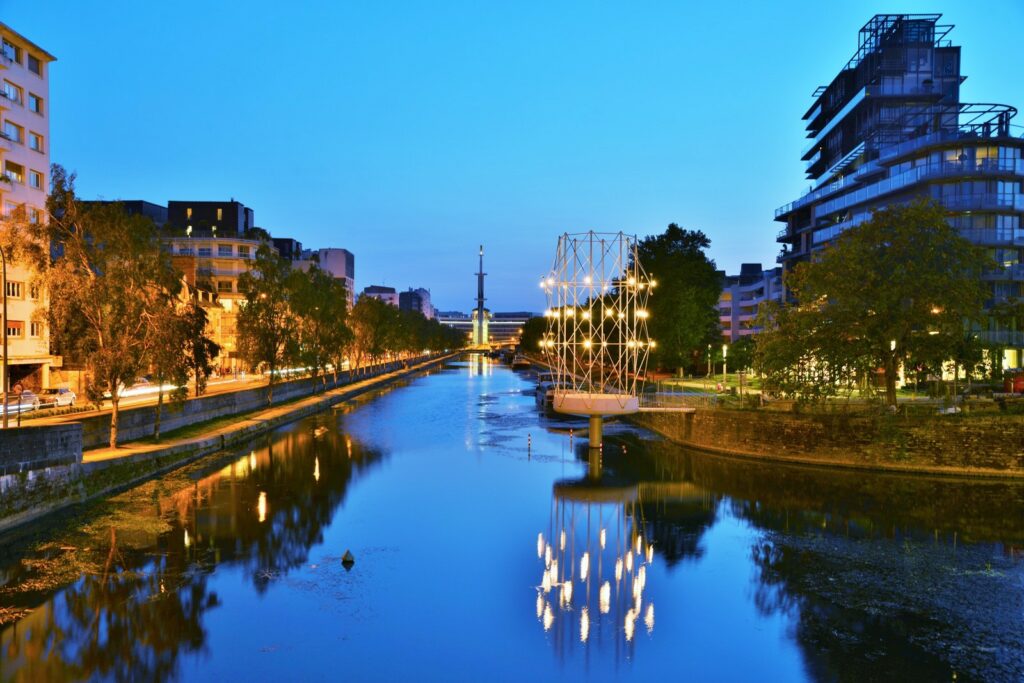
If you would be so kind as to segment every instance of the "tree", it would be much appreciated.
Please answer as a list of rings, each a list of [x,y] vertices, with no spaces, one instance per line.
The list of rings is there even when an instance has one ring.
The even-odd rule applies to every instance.
[[[280,369],[287,360],[295,356],[296,340],[293,317],[290,312],[288,283],[291,269],[290,265],[267,246],[262,244],[257,251],[254,267],[239,277],[239,287],[245,291],[246,299],[238,314],[238,346],[241,354],[254,369],[265,365],[269,371],[268,403],[272,403],[273,387]]]
[[[522,334],[520,340],[520,347],[523,351],[530,352],[538,352],[541,348],[540,344],[547,332],[548,326],[548,321],[546,317],[534,316],[525,321]]]
[[[127,215],[118,204],[102,205],[86,209],[78,202],[74,189],[74,176],[55,164],[51,173],[53,190],[47,202],[49,220],[32,226],[30,238],[38,243],[51,245],[51,251],[38,255],[37,270],[48,293],[51,336],[56,347],[68,355],[83,359],[91,372],[88,394],[95,403],[108,393],[112,404],[110,446],[116,447],[121,389],[137,380],[146,367],[147,354],[153,343],[154,320],[174,296],[178,282],[167,256],[160,247],[155,226],[147,217]]]
[[[214,368],[214,362],[221,350],[220,346],[206,335],[208,323],[208,313],[195,299],[191,299],[187,305],[180,311],[181,321],[184,327],[184,348],[183,353],[193,377],[195,397],[201,396],[205,391],[208,379]]]
[[[353,355],[361,366],[365,358],[374,364],[389,350],[391,331],[396,322],[398,310],[392,306],[376,298],[363,296],[356,303],[352,310],[351,321],[353,335]]]
[[[347,323],[348,313],[346,288],[344,284],[314,264],[306,271],[293,271],[288,281],[291,308],[296,320],[296,327],[298,338],[298,359],[303,366],[310,368],[314,379],[323,374],[329,364],[333,365],[335,376],[344,358],[344,351],[349,344],[351,335]]]
[[[680,367],[698,364],[708,343],[720,343],[717,304],[721,291],[721,280],[714,263],[705,253],[710,246],[710,240],[703,232],[683,229],[673,222],[663,234],[647,237],[639,242],[637,250],[640,262],[649,276],[658,283],[649,301],[650,317],[647,324],[650,336],[658,343],[652,359],[662,367]]]
[[[164,385],[169,382],[173,387],[169,398],[173,401],[183,400],[187,394],[187,384],[190,367],[189,360],[184,352],[188,331],[184,316],[175,302],[168,302],[168,306],[156,312],[150,320],[150,324],[148,360],[158,389],[157,401],[153,435],[155,440],[160,440],[164,392]]]
[[[979,275],[995,266],[982,249],[965,240],[948,224],[944,210],[933,202],[923,200],[876,211],[868,221],[848,230],[810,261],[800,264],[786,276],[786,284],[797,302],[768,310],[768,331],[758,340],[760,360],[776,372],[788,363],[814,369],[810,381],[837,381],[883,368],[888,405],[896,405],[896,384],[899,366],[925,359],[967,359],[975,353],[964,345],[967,326],[981,317],[985,291]]]

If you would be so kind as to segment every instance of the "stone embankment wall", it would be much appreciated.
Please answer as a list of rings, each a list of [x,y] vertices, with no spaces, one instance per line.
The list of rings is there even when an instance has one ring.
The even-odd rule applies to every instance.
[[[364,380],[399,369],[404,363],[376,367],[373,372],[352,377],[339,375],[338,390],[311,401],[303,401],[293,408],[281,407],[271,418],[260,412],[255,420],[239,416],[239,424],[210,434],[160,448],[108,459],[82,462],[83,427],[78,422],[0,431],[0,487],[0,533],[34,520],[65,507],[104,496],[167,472],[199,458],[248,441],[281,426],[444,361],[446,356],[424,363],[425,357],[409,363],[415,367],[364,385]],[[173,423],[178,427],[231,414],[228,409],[235,405],[240,413],[267,408],[266,387],[234,393],[247,395],[236,401],[215,401],[212,406],[202,397],[188,401],[184,405],[205,403],[208,410],[182,409],[186,416]],[[297,380],[274,386],[274,404],[312,395],[310,380]],[[145,414],[146,410],[141,408],[125,412]],[[163,430],[174,429],[165,419]],[[347,391],[343,385],[361,383]],[[149,436],[152,424],[142,436]],[[231,395],[208,396],[212,399]]]
[[[681,444],[721,453],[766,459],[845,467],[912,472],[990,476],[1024,477],[1024,416],[951,416],[913,417],[829,414],[818,415],[736,410],[698,410],[694,413],[640,413],[631,420]]]
[[[280,404],[297,398],[312,395],[315,380],[304,378],[274,384],[273,390],[273,404],[268,401],[269,388],[265,386],[198,397],[175,403],[164,403],[161,414],[161,431],[165,432],[222,417],[244,413]],[[156,405],[148,405],[119,410],[118,444],[152,436],[156,417]],[[105,412],[76,420],[82,424],[82,440],[84,450],[109,445],[110,413]],[[338,373],[337,383],[331,374],[327,376],[327,390],[343,386],[402,368],[404,363],[397,362],[375,366],[368,371]],[[409,365],[422,362],[425,357],[408,360]],[[315,383],[317,392],[324,389],[319,378]]]

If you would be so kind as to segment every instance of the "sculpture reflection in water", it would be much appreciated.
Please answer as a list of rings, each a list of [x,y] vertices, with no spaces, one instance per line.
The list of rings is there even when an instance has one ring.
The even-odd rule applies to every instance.
[[[617,654],[624,643],[630,656],[640,628],[651,634],[655,625],[655,607],[647,592],[648,568],[654,560],[654,546],[644,535],[638,485],[620,484],[601,475],[601,452],[590,448],[588,476],[582,480],[555,482],[548,532],[537,533],[536,552],[543,569],[536,597],[536,617],[558,643],[580,643],[585,646],[592,642],[614,645]]]

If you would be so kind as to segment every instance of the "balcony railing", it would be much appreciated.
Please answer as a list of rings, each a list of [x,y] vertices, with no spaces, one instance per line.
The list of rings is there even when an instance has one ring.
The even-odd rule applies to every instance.
[[[1024,331],[999,331],[985,330],[974,333],[982,344],[993,346],[997,345],[1002,346],[1011,346],[1024,347]]]
[[[1024,281],[1024,264],[1015,264],[1006,267],[984,272],[982,278],[986,280],[1007,281]]]

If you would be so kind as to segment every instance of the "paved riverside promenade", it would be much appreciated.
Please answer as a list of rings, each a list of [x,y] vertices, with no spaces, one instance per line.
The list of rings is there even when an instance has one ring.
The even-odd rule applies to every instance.
[[[224,415],[205,423],[194,424],[168,434],[159,442],[145,439],[120,445],[116,448],[101,447],[84,450],[80,463],[62,464],[0,477],[0,533],[69,506],[101,498],[178,468],[197,459],[251,439],[297,419],[320,412],[354,397],[442,363],[457,354],[445,354],[385,373],[347,383],[336,388],[284,402],[280,404],[235,415]]]

